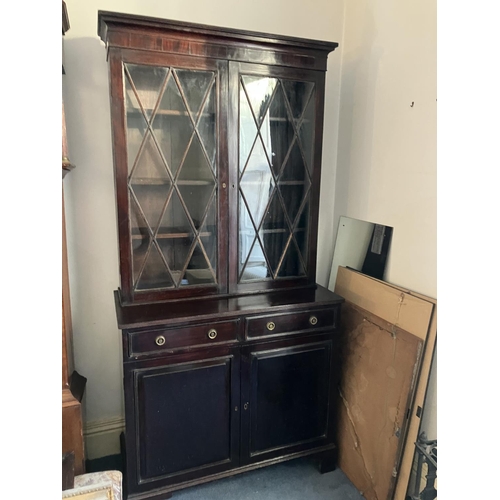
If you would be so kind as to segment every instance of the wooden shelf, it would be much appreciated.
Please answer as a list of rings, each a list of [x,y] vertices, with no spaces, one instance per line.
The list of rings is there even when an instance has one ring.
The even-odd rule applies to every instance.
[[[130,180],[129,181],[129,185],[134,186],[132,187],[141,186],[169,186],[173,183],[168,179],[141,178],[135,178]]]
[[[193,233],[187,232],[161,232],[156,235],[156,239],[177,239],[190,238],[194,238]],[[139,234],[132,234],[132,240],[143,240],[146,236]],[[215,233],[206,231],[200,233],[200,237],[210,237]],[[145,235],[149,236],[144,228]]]
[[[261,234],[270,234],[289,233],[291,232],[287,229],[260,229],[262,230],[258,233]],[[239,234],[242,235],[255,235],[255,231],[253,230],[249,230],[247,231],[240,231]],[[293,233],[299,232],[303,232],[307,229],[303,228],[296,228]]]
[[[178,116],[176,117],[185,116],[189,116],[189,113],[187,111],[173,110],[161,110],[161,109],[156,112],[155,116]],[[139,117],[145,118],[141,110],[137,108],[127,109],[127,119],[129,116],[134,118]],[[215,113],[202,113],[202,116],[207,117],[216,117]],[[149,109],[146,109],[145,112],[151,116],[153,110]],[[194,116],[195,121],[198,115]]]
[[[215,180],[178,180],[177,183],[178,186],[184,185],[191,186],[200,186],[215,185]]]
[[[135,178],[129,181],[129,184],[133,186],[150,186],[171,185],[170,179],[141,178]],[[178,179],[176,183],[179,186],[200,186],[215,185],[215,180],[190,180]],[[277,186],[302,186],[306,184],[306,181],[279,181]],[[263,182],[255,181],[246,181],[240,184],[243,185],[259,185]]]
[[[278,181],[278,186],[283,186],[281,185],[290,186],[297,185],[297,186],[301,185],[305,185],[307,183],[304,181]],[[263,185],[262,181],[245,181],[240,183],[240,186],[245,185],[243,186],[250,185]]]
[[[269,120],[271,122],[287,122],[291,123],[291,121],[287,118],[274,117],[270,117]],[[310,123],[310,120],[306,119],[305,119],[301,122],[304,123]],[[296,125],[297,125],[297,120],[294,120]]]
[[[169,186],[172,184],[169,179],[138,178],[133,178],[135,179],[129,181],[129,184],[133,186]],[[204,186],[215,185],[215,180],[177,180],[177,186]]]
[[[306,184],[306,182],[304,181],[279,181],[278,184],[278,186],[302,186]]]

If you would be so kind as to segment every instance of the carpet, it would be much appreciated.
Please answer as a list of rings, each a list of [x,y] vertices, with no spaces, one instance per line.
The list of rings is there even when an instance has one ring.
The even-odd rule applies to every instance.
[[[213,482],[179,491],[173,494],[172,500],[318,500],[365,500],[340,469],[324,474],[320,474],[317,467],[317,462],[311,459],[298,459],[241,474]]]
[[[173,493],[172,500],[320,500],[365,500],[340,469],[324,474],[319,474],[317,462],[311,458],[302,458],[259,469],[178,491]],[[105,470],[122,470],[121,456],[111,456],[95,460],[87,461],[87,472],[93,472]]]

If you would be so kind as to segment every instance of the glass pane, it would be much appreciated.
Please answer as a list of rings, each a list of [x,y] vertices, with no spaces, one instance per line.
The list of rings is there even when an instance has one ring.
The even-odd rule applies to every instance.
[[[174,191],[163,216],[157,239],[164,257],[175,279],[177,285],[182,275],[183,271],[191,254],[191,249],[194,238],[194,234],[185,211],[181,204],[180,199],[176,191]]]
[[[215,180],[211,169],[203,152],[198,138],[195,136],[191,144],[183,166],[179,175],[177,184],[181,195],[196,229],[200,228],[210,199],[215,186]]]
[[[285,213],[281,202],[277,193],[275,193],[268,209],[265,216],[262,228],[264,230],[288,230],[288,225],[285,218]]]
[[[313,90],[305,112],[304,112],[302,124],[299,131],[300,140],[304,153],[306,162],[310,173],[313,169],[314,147],[314,139],[315,105],[314,92]]]
[[[271,159],[270,132],[269,121],[267,113],[269,103],[275,90],[277,84],[277,80],[273,78],[243,76],[240,91],[240,172],[244,167],[247,156],[255,141],[257,130],[255,123],[255,119],[260,128],[260,133],[265,145],[264,155],[268,155],[268,163]]]
[[[127,131],[127,143],[128,171],[130,172],[134,165],[140,147],[147,129],[147,123],[136,97],[132,89],[128,75],[125,78],[125,93],[126,109]]]
[[[240,173],[240,201],[239,268],[242,282],[260,279],[305,276],[308,249],[308,233],[309,199],[314,140],[314,83],[263,77],[243,76],[240,91]],[[258,230],[262,246],[255,234]],[[251,273],[252,264],[258,269]],[[245,267],[245,261],[249,254],[249,262]],[[256,126],[252,110],[257,120]]]
[[[165,164],[161,156],[154,139],[148,131],[147,137],[137,159],[136,165],[131,174],[130,182],[137,184],[145,184],[163,182],[169,181],[170,178],[166,169]]]
[[[250,256],[246,265],[240,281],[242,282],[265,279],[270,277],[267,265],[262,248],[258,240],[256,239],[250,253]]]
[[[245,203],[241,198],[240,201],[240,209],[239,220],[240,224],[239,243],[239,261],[238,272],[240,275],[246,262],[255,240],[256,232],[251,219]]]
[[[309,223],[309,209],[310,211],[309,203],[310,195],[308,195],[307,200],[301,213],[296,227],[294,231],[294,237],[297,243],[298,248],[302,256],[304,262],[307,266],[308,254]]]
[[[205,222],[202,227],[200,232],[200,236],[202,244],[208,257],[213,270],[216,274],[217,264],[217,237],[216,239],[217,231],[217,213],[216,198],[215,195],[212,199],[206,218]]]
[[[309,176],[307,174],[305,165],[303,157],[297,140],[295,140],[291,149],[280,177],[280,182],[287,181],[296,181],[303,182],[309,179]]]
[[[284,201],[284,205],[286,206],[288,216],[292,227],[293,227],[296,218],[302,203],[306,190],[305,184],[292,184],[290,185],[284,185],[280,186],[280,191]]]
[[[274,231],[272,232],[264,232],[263,238],[265,250],[269,263],[271,267],[271,272],[275,275],[278,270],[278,266],[288,240],[288,235],[283,231]]]
[[[200,229],[209,202],[214,191],[213,186],[200,184],[191,184],[183,185],[179,183],[179,190],[192,220],[194,227],[198,230]]]
[[[155,244],[151,244],[149,255],[147,255],[145,265],[136,287],[137,290],[153,289],[158,288],[165,288],[172,287],[173,283],[169,273]]]
[[[282,80],[283,89],[288,100],[293,118],[297,121],[302,115],[311,93],[314,87],[314,82],[307,82],[287,80]]]
[[[174,78],[170,77],[156,114],[153,120],[153,128],[155,136],[158,142],[162,153],[173,176],[175,175],[183,159],[190,140],[193,133],[193,126],[186,107],[183,101]]]
[[[263,237],[264,247],[272,272],[276,273],[278,269],[278,265],[290,235],[290,231],[281,202],[276,192],[265,217],[263,227]]]
[[[216,187],[217,157],[216,80],[214,72],[132,65],[125,65],[125,83],[127,122],[127,143],[130,175],[129,181],[134,288],[138,290],[176,287],[216,282],[217,240],[217,194]]]
[[[153,232],[156,230],[161,215],[167,199],[170,188],[169,184],[159,184],[154,186],[136,185],[130,185],[130,191],[134,195],[141,210],[149,226]]]
[[[190,111],[195,121],[199,111],[199,110],[213,77],[213,72],[207,72],[184,70],[177,70],[175,71],[179,81]]]
[[[279,181],[278,186],[284,201],[284,205],[287,209],[287,213],[293,226],[300,207],[309,187],[310,183],[299,146],[297,141],[295,141]]]
[[[299,255],[296,245],[295,241],[292,239],[286,252],[285,257],[279,270],[278,276],[282,277],[291,276],[304,276],[305,272],[301,261]]]
[[[274,189],[274,181],[268,165],[261,141],[258,140],[249,160],[245,171],[240,182],[240,189],[243,193],[250,213],[254,221],[257,229],[258,228]],[[242,203],[241,196],[240,197],[240,203]]]
[[[129,181],[129,186],[131,191],[135,196],[140,207],[150,227],[154,230],[157,226],[171,186],[170,180],[163,161],[160,156],[159,152],[150,134],[149,133],[138,159],[134,170]]]
[[[240,104],[239,127],[239,172],[243,171],[247,161],[250,152],[255,142],[257,135],[257,128],[245,93],[241,87],[240,92]]]
[[[213,271],[211,270],[206,257],[199,244],[198,243],[195,247],[182,281],[182,285],[194,285],[208,283],[215,283]]]
[[[216,131],[216,88],[214,83],[211,88],[197,125],[197,129],[210,163],[212,170],[216,173],[216,142],[217,138]]]
[[[130,216],[132,251],[132,263],[133,285],[135,286],[139,277],[140,270],[142,269],[147,252],[149,248],[151,239],[150,235],[150,231],[138,206],[133,196],[129,195]]]
[[[245,99],[245,89],[246,91],[246,95],[250,103],[253,113],[258,124],[260,125],[264,117],[267,107],[277,83],[277,79],[257,76],[251,76],[245,75],[242,78],[244,88],[240,88],[240,102]]]
[[[275,94],[265,121],[261,127],[261,131],[274,172],[278,175],[284,162],[293,140],[295,134],[293,125],[290,119],[281,84]]]
[[[148,120],[151,118],[152,112],[157,103],[159,95],[169,69],[163,67],[149,66],[129,64],[125,64],[126,72],[129,76],[136,90],[139,102],[142,106]],[[126,102],[128,107],[129,103],[128,97],[133,103],[132,94],[132,90],[126,88],[127,94]],[[129,111],[133,108],[128,108]]]

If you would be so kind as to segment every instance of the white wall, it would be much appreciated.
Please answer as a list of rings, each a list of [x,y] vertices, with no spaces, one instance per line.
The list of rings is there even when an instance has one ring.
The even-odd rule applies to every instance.
[[[106,55],[104,46],[97,36],[97,9],[130,13],[287,35],[337,41],[342,37],[343,0],[257,0],[242,3],[229,0],[206,1],[202,0],[160,2],[151,0],[89,0],[85,1],[67,0],[71,27],[65,38],[65,61],[66,75],[63,80],[70,158],[77,167],[65,180],[65,191],[75,359],[76,369],[88,378],[84,409],[84,419],[89,427],[103,433],[107,428],[117,429],[117,418],[123,416],[123,408],[120,333],[116,326],[113,292],[119,285],[117,238]],[[324,186],[321,199],[318,281],[327,284],[333,249],[332,217],[333,209],[333,191],[335,176],[341,53],[336,51],[330,55],[327,78],[322,182]]]
[[[394,227],[386,277],[387,281],[436,298],[437,294],[436,259],[436,84],[436,0],[413,0],[406,2],[395,0],[349,0],[345,5],[344,32],[342,58],[338,151],[334,214],[335,227],[341,215]],[[424,422],[429,435],[436,435],[436,378],[434,369],[431,378]]]

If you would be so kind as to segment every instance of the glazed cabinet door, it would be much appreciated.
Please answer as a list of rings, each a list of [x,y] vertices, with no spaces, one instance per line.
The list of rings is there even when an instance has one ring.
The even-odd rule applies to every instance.
[[[316,244],[316,221],[318,209],[323,112],[324,74],[320,72],[244,63],[229,63],[230,89],[229,129],[235,131],[229,142],[229,160],[233,177],[230,204],[234,218],[231,222],[231,234],[238,236],[230,242],[232,259],[230,274],[230,282],[235,292],[312,284],[315,278]]]
[[[239,465],[239,412],[236,408],[239,404],[239,361],[233,350],[220,349],[205,353],[192,353],[143,362],[132,368],[125,367],[127,418],[127,473],[130,491],[136,493],[154,488],[166,487],[212,473],[221,472]]]
[[[125,301],[151,300],[200,294],[221,293],[226,292],[227,218],[226,167],[225,126],[227,75],[227,62],[134,51],[116,51],[110,50],[111,91],[116,181],[117,188],[122,294]]]
[[[333,428],[334,410],[330,401],[332,389],[332,340],[312,341],[307,342],[303,340],[277,342],[243,349],[242,356],[242,416],[241,461],[246,464],[274,458],[291,453],[298,453],[333,443]]]

